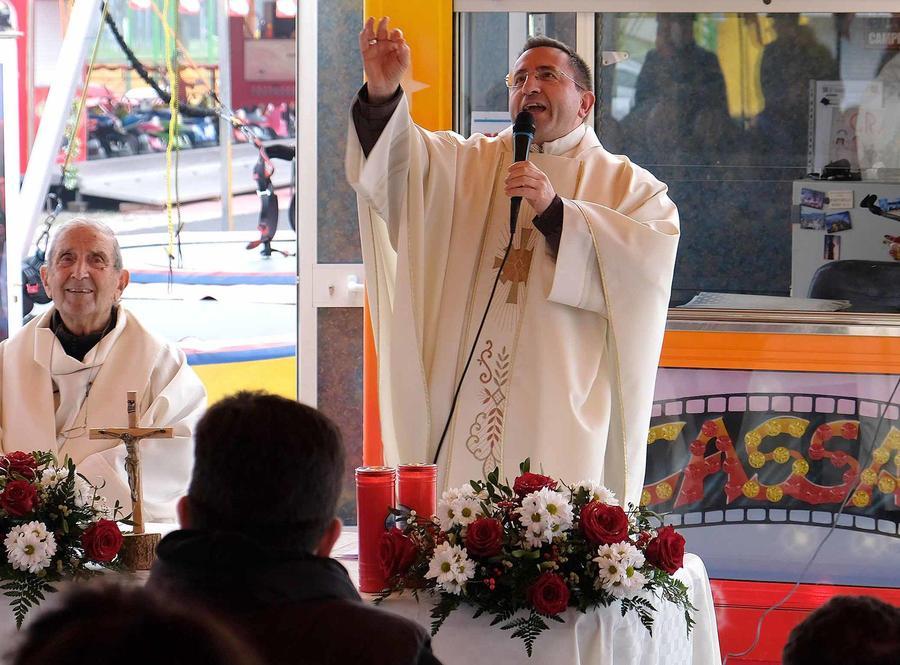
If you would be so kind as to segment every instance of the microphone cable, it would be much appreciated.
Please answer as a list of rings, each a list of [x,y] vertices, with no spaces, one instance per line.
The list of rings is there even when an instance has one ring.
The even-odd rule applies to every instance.
[[[784,605],[796,592],[813,563],[828,540],[838,525],[838,521],[859,483],[855,482],[848,489],[847,493],[837,512],[833,515],[833,519],[830,527],[800,573],[796,581],[786,595],[775,604],[765,610],[758,620],[754,639],[748,648],[740,652],[730,652],[725,655],[722,665],[727,665],[730,657],[743,657],[749,654],[758,646],[761,636],[763,622],[770,613]],[[873,454],[878,438],[878,434],[888,409],[892,404],[895,396],[900,386],[900,378],[899,376],[876,424],[869,450],[865,451],[861,441],[860,446],[860,454],[859,475],[868,466],[869,460],[863,465],[863,456],[869,457]]]
[[[467,359],[455,390],[447,417],[433,460],[433,464],[437,464],[456,406],[463,383],[473,357],[501,276],[509,255],[515,235],[517,221],[522,199],[522,196],[513,196],[510,201],[510,218],[509,222],[510,236],[479,325]],[[512,135],[513,162],[527,161],[528,155],[535,132],[534,116],[529,112],[522,110],[518,113],[513,124]]]
[[[461,389],[475,351],[483,328],[501,276],[510,252],[515,235],[511,233],[501,262],[491,289],[489,297],[467,359],[453,396],[448,414],[432,463],[436,465],[455,411],[456,406]]]

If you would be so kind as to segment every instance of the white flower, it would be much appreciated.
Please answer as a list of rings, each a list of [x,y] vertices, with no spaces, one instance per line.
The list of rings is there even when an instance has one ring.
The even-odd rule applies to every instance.
[[[571,504],[565,497],[563,493],[547,488],[543,488],[536,493],[543,506],[545,511],[549,514],[549,519],[551,530],[555,533],[561,533],[567,531],[572,527],[573,521],[573,509]]]
[[[95,488],[76,473],[74,483],[74,500],[76,507],[81,508],[92,505],[94,501],[96,492]],[[40,481],[43,486],[49,489],[55,489],[60,483],[64,482],[68,479],[69,473],[68,468],[55,468],[49,467],[42,472]]]
[[[454,507],[456,515],[456,523],[464,526],[472,523],[481,515],[481,511],[479,502],[476,498],[464,496],[457,499],[454,503]]]
[[[549,543],[556,537],[571,529],[573,522],[573,512],[572,505],[567,501],[562,493],[546,488],[527,494],[522,500],[522,506],[519,512],[519,522],[524,527],[523,540],[527,547],[539,547],[543,543]]]
[[[475,573],[474,562],[468,558],[468,554],[464,548],[444,542],[436,546],[425,577],[435,579],[439,586],[449,593],[459,594],[467,581],[473,577]]]
[[[589,496],[589,500],[595,500],[608,505],[620,505],[613,491],[600,484],[590,480],[583,480],[573,485],[573,493],[577,493],[581,489],[587,490]]]
[[[528,547],[539,547],[543,541],[549,543],[552,539],[552,534],[550,530],[551,522],[551,517],[538,493],[534,492],[525,496],[522,501],[522,505],[519,511],[519,521],[523,528],[523,539]]]
[[[464,526],[471,523],[481,515],[479,496],[469,484],[460,487],[448,490],[442,493],[441,499],[438,503],[437,514],[441,524],[441,529],[445,531],[454,526],[460,525]]]
[[[46,527],[41,521],[32,521],[12,529],[7,535],[4,541],[8,560],[11,566],[17,570],[35,573],[49,566],[52,558],[56,552],[57,547],[53,533],[48,532]]]
[[[553,535],[546,523],[535,523],[524,530],[522,534],[524,543],[528,549],[534,548],[538,548],[544,543],[551,543]]]
[[[598,566],[597,577],[594,582],[595,588],[605,590],[618,598],[634,595],[642,589],[648,580],[639,569],[645,564],[645,558],[642,552],[632,544],[625,542],[598,546],[597,555],[593,560]]]

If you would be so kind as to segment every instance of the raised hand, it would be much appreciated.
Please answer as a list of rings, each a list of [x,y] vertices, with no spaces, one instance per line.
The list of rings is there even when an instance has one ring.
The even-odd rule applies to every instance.
[[[410,64],[410,50],[400,29],[389,30],[389,17],[382,17],[376,27],[374,17],[369,17],[359,35],[359,45],[367,81],[369,102],[378,103],[385,101],[394,94]]]

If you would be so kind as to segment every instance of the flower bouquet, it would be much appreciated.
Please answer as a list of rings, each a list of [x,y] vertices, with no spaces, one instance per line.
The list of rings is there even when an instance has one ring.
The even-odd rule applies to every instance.
[[[622,615],[634,611],[651,634],[657,598],[683,607],[688,634],[694,623],[686,585],[672,576],[683,564],[684,540],[672,527],[652,528],[657,516],[643,508],[621,508],[611,490],[587,480],[569,486],[543,475],[530,473],[527,459],[512,487],[500,482],[497,468],[484,480],[445,492],[439,502],[437,520],[393,510],[401,525],[381,535],[380,560],[389,586],[377,597],[376,602],[409,589],[417,599],[420,589],[440,594],[431,612],[431,633],[435,635],[449,614],[464,603],[475,607],[475,618],[485,613],[493,616],[491,623],[522,639],[529,657],[538,634],[549,628],[547,620],[563,623],[559,615],[571,606],[582,612],[620,602]]]
[[[107,518],[120,512],[118,502],[111,511],[105,499],[97,494],[97,488],[76,472],[74,463],[68,459],[62,467],[51,453],[39,452],[30,453],[14,452],[0,457],[0,536],[3,540],[3,547],[0,551],[0,587],[7,599],[19,628],[28,611],[42,601],[45,593],[55,591],[53,584],[64,579],[89,577],[99,572],[99,568],[117,568],[116,559],[123,542],[123,537],[116,522]]]

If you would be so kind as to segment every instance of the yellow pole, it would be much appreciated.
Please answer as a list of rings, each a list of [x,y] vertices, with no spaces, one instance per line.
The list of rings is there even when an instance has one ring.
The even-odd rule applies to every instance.
[[[392,27],[402,29],[411,50],[411,70],[403,86],[409,98],[413,120],[421,126],[431,130],[450,130],[452,121],[452,103],[453,29],[452,0],[438,0],[430,2],[410,2],[406,0],[365,0],[364,15],[360,22],[360,30],[366,16],[390,16]],[[363,449],[368,462],[383,459],[383,447],[381,439],[377,392],[377,359],[370,318],[366,309],[364,328],[364,359],[363,376],[365,400],[363,429],[364,433]]]

